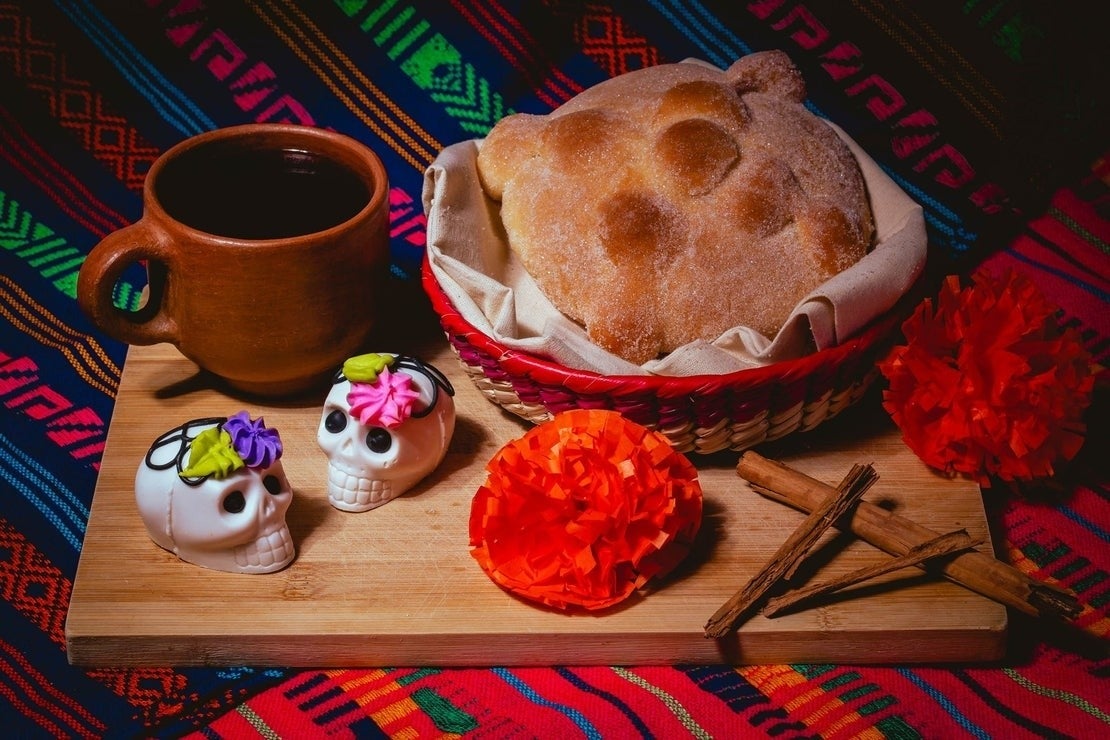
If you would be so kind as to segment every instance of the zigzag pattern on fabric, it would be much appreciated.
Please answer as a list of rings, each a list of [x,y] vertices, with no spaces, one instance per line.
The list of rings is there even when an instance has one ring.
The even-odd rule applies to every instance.
[[[101,238],[127,225],[129,221],[94,195],[86,186],[36,142],[7,107],[0,105],[0,156],[56,203],[59,208],[85,229]],[[75,267],[75,262],[68,267]]]
[[[33,624],[61,649],[65,646],[64,626],[72,583],[35,545],[5,519],[0,518],[0,558],[0,591],[5,601],[29,622]]]
[[[664,62],[656,48],[627,24],[624,18],[607,5],[600,3],[569,3],[562,0],[545,0],[545,4],[555,15],[566,19],[572,24],[574,41],[588,57],[611,77]]]
[[[0,25],[0,29],[7,28],[12,32],[0,38],[0,59],[12,60],[12,74],[26,82],[28,88],[38,91],[61,125],[72,132],[86,149],[132,191],[141,191],[146,172],[158,154],[157,148],[152,145],[114,109],[104,96],[90,81],[79,75],[69,55],[59,48],[57,42],[43,37],[30,18],[22,14],[17,6],[6,3],[0,5],[0,16],[9,22]]]

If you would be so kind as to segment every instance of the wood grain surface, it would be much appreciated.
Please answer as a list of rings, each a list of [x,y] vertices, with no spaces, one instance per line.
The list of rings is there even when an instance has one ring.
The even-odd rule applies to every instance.
[[[326,502],[326,460],[315,440],[324,392],[284,403],[260,403],[222,390],[167,344],[129,349],[66,620],[68,660],[89,666],[239,665],[309,667],[352,666],[446,666],[716,663],[746,664],[814,662],[875,664],[996,660],[1005,652],[1007,609],[952,583],[912,569],[848,591],[811,609],[773,619],[757,615],[720,640],[704,638],[705,620],[753,575],[805,516],[753,493],[735,473],[738,452],[696,459],[705,499],[705,515],[696,548],[675,573],[614,608],[598,613],[561,613],[533,606],[497,588],[467,553],[467,529],[471,498],[485,477],[484,465],[505,442],[526,432],[527,424],[486,400],[463,373],[446,342],[425,327],[382,337],[372,351],[416,353],[444,371],[455,385],[459,424],[443,466],[406,495],[376,510],[355,514],[340,512]],[[286,449],[283,461],[295,495],[288,517],[298,555],[288,568],[270,575],[240,575],[211,571],[182,562],[150,541],[134,506],[133,479],[146,450],[157,435],[191,419],[245,410],[280,430]],[[857,462],[872,463],[881,478],[865,497],[942,532],[965,527],[972,537],[990,538],[978,486],[932,474],[904,445],[872,396],[817,430],[761,448],[762,452],[834,485]],[[798,576],[824,580],[889,557],[866,544],[831,532]]]

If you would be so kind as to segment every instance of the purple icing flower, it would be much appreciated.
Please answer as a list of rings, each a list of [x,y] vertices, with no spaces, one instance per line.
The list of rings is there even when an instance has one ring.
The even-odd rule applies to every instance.
[[[222,427],[231,437],[233,447],[247,467],[264,469],[270,467],[282,456],[283,448],[277,429],[266,427],[262,418],[251,420],[245,410],[229,417]]]

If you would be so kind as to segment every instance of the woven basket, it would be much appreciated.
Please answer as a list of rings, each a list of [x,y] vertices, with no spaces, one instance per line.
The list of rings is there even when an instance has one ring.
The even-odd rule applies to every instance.
[[[677,377],[633,375],[608,376],[569,368],[541,357],[506,347],[478,330],[462,317],[438,284],[426,257],[422,268],[422,283],[448,340],[472,382],[492,402],[530,422],[542,423],[560,412],[577,408],[599,408],[619,411],[629,419],[663,433],[678,451],[708,454],[728,449],[738,451],[797,432],[812,429],[859,400],[877,376],[876,363],[886,351],[902,317],[901,312],[891,311],[842,344],[798,359],[726,374]]]

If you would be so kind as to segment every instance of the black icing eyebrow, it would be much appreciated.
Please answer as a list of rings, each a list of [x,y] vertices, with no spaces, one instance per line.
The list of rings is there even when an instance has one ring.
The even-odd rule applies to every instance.
[[[191,486],[199,486],[211,476],[189,477],[182,476],[183,462],[191,444],[197,435],[190,435],[191,430],[197,427],[208,427],[215,425],[220,428],[227,421],[227,417],[210,417],[187,421],[183,424],[160,435],[152,444],[145,457],[145,464],[152,469],[160,471],[175,468],[182,481]],[[167,463],[157,464],[152,459],[155,452],[174,443],[179,445],[176,453]]]
[[[419,373],[432,381],[432,397],[430,402],[421,412],[414,411],[411,416],[415,418],[421,418],[431,413],[438,401],[439,393],[441,389],[450,396],[455,396],[455,391],[449,379],[437,368],[424,362],[413,356],[397,355],[388,367],[408,370],[412,373]],[[339,384],[347,379],[340,367],[333,379],[333,385]]]
[[[454,396],[455,392],[453,386],[447,377],[435,366],[425,363],[417,358],[409,356],[398,356],[398,364],[421,372],[431,379],[435,384],[441,388],[451,396]]]

